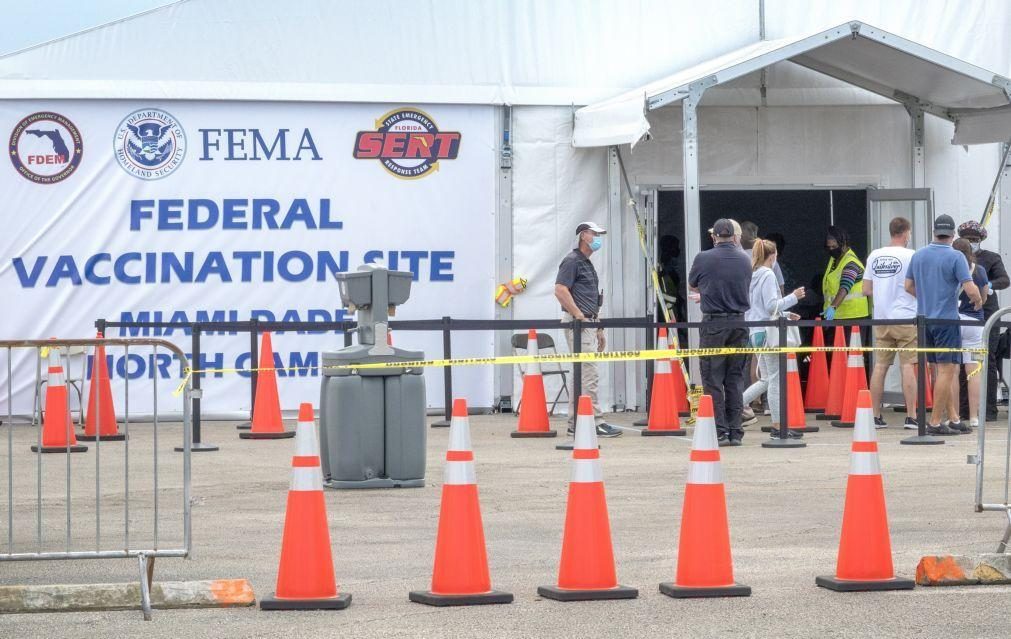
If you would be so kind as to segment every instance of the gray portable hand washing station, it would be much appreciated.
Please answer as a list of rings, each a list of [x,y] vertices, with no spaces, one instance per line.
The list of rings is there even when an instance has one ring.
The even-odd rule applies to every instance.
[[[323,371],[321,389],[319,433],[322,469],[326,487],[343,489],[360,488],[423,487],[426,456],[426,399],[424,379],[420,368],[335,369],[327,367],[354,363],[394,362],[424,359],[424,353],[388,346],[388,318],[409,296],[413,273],[389,270],[375,265],[363,265],[355,272],[337,274],[342,302],[351,312],[356,312],[358,344],[322,354]]]

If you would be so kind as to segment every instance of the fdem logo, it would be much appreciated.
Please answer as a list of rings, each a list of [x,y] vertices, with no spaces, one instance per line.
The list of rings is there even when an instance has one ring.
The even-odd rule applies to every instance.
[[[457,158],[462,137],[460,132],[440,131],[431,117],[418,109],[405,107],[388,112],[375,121],[375,130],[358,132],[353,155],[356,159],[378,159],[387,171],[400,179],[419,179],[438,170],[440,160],[451,160]]]
[[[22,177],[39,184],[53,184],[64,180],[74,173],[80,165],[83,152],[83,146],[80,132],[74,124],[64,116],[53,112],[37,112],[22,119],[15,127],[9,139],[9,156],[15,168]]]

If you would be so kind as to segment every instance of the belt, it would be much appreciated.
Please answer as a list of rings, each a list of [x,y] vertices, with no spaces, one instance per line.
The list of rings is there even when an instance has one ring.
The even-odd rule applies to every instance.
[[[741,317],[745,314],[741,313],[703,313],[703,318],[732,318]]]

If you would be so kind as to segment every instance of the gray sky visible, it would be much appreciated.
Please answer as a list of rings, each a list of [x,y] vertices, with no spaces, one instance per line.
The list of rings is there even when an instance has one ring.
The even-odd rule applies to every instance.
[[[0,55],[15,51],[165,5],[170,4],[175,0],[0,0]]]

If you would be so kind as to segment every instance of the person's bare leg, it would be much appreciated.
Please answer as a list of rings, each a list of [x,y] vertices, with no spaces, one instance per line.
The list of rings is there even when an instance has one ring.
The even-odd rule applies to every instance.
[[[917,383],[914,364],[902,364],[900,363],[901,381],[902,392],[907,410],[907,415],[915,417],[916,413],[917,392]]]
[[[956,368],[956,364],[948,363],[938,363],[936,366],[936,372],[934,380],[934,385],[933,408],[930,419],[930,425],[940,425],[948,408],[951,394],[951,387],[953,372]]]
[[[891,363],[880,362],[874,366],[870,382],[870,388],[874,417],[881,417],[881,404],[883,393],[885,379]]]
[[[948,402],[948,407],[947,409],[949,421],[958,421],[959,411],[958,407],[959,403],[960,388],[959,385],[958,365],[957,364],[953,366],[954,371],[952,375],[951,386],[951,393]]]
[[[970,373],[976,369],[976,363],[964,365],[965,372],[967,377],[967,388],[969,408],[969,416],[970,422],[979,417],[979,404],[980,380],[978,375],[969,377]]]

